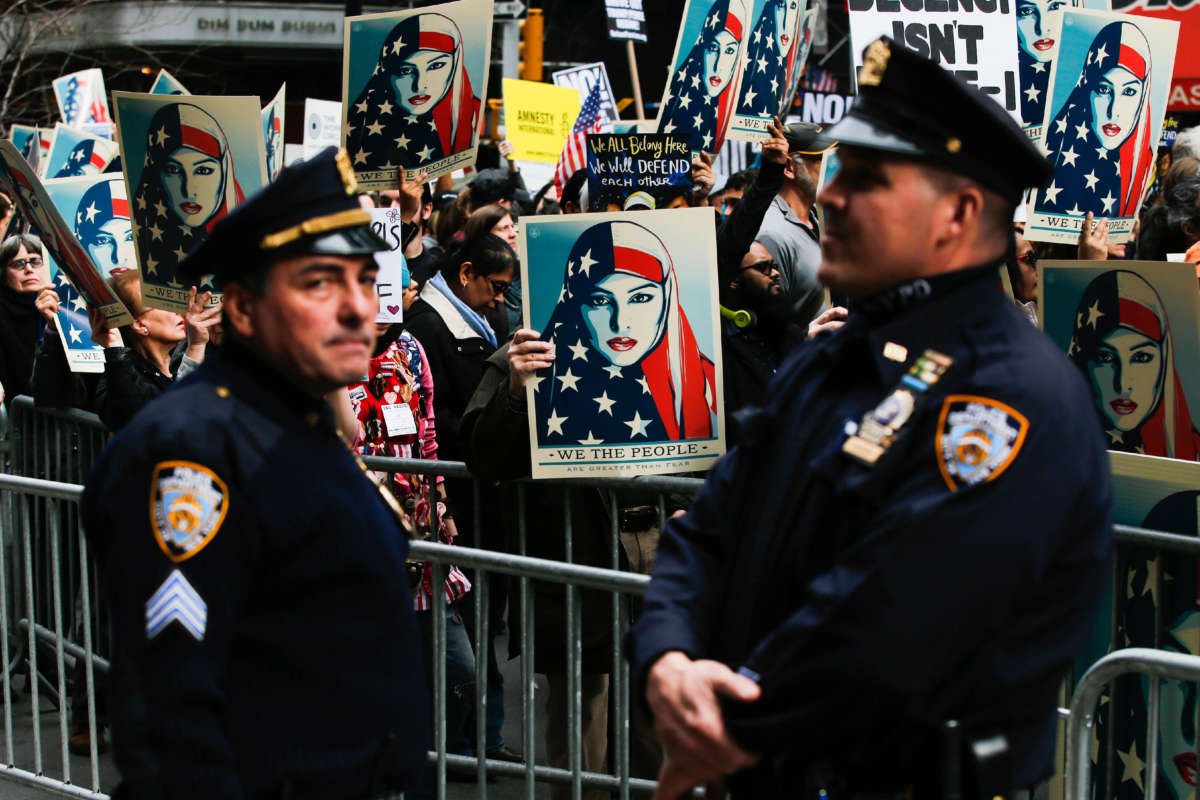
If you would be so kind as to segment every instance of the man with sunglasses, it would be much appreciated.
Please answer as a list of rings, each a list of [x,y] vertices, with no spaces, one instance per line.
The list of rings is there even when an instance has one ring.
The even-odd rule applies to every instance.
[[[781,365],[764,408],[746,419],[740,443],[713,467],[688,512],[667,523],[642,616],[630,635],[633,682],[652,710],[666,757],[657,797],[675,799],[694,786],[709,784],[709,796],[722,796],[725,778],[735,798],[818,797],[899,800],[909,798],[1023,796],[1052,773],[1058,686],[1088,634],[1112,565],[1111,490],[1105,443],[1084,378],[1048,338],[1028,324],[1003,291],[998,273],[1013,246],[1012,217],[1023,192],[1048,182],[1052,168],[1005,110],[983,93],[911,50],[882,37],[867,48],[854,107],[829,133],[839,140],[840,171],[820,194],[824,217],[820,278],[852,301],[852,312],[841,329],[816,336]],[[942,784],[940,778],[956,768],[972,783]],[[945,735],[947,721],[957,721],[957,740]],[[989,751],[953,745],[994,742]]]
[[[764,217],[757,239],[779,266],[782,291],[791,308],[793,322],[805,327],[816,317],[823,303],[824,290],[816,275],[821,263],[820,230],[815,203],[822,153],[835,143],[823,136],[821,127],[811,123],[792,123],[782,130],[788,144],[788,158],[784,168],[784,182]]]
[[[783,296],[778,265],[761,242],[755,241],[738,265],[736,273],[720,287],[723,312],[721,322],[724,394],[727,441],[730,446],[738,442],[739,427],[731,423],[735,414],[744,408],[763,405],[768,398],[769,385],[784,357],[805,340],[805,330],[791,320],[790,308]]]

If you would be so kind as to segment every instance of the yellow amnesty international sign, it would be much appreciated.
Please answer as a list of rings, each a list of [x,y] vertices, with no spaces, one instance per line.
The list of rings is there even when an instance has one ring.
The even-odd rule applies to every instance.
[[[536,82],[504,78],[503,85],[506,137],[515,147],[514,159],[552,164],[557,163],[564,143],[576,121],[582,104],[580,93],[577,89]]]

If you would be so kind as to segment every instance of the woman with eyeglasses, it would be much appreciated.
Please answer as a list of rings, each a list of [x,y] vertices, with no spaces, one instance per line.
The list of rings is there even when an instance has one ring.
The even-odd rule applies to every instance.
[[[427,281],[415,303],[406,311],[405,328],[420,342],[426,353],[435,388],[434,408],[439,460],[465,461],[465,444],[460,434],[462,416],[483,375],[487,359],[498,349],[498,336],[485,317],[488,311],[499,307],[517,274],[517,256],[506,241],[485,228],[468,235],[447,257],[439,272]],[[446,478],[446,494],[454,499],[453,514],[463,544],[503,550],[504,542],[498,495],[490,486],[479,486],[478,507],[471,482]],[[503,683],[495,661],[495,647],[488,647],[487,757],[513,761],[521,758],[504,745],[501,733],[503,722]],[[492,631],[499,630],[504,606],[506,582],[498,575],[490,582]],[[471,603],[462,609],[472,636],[475,630]],[[475,540],[476,516],[480,526],[480,541]]]
[[[488,204],[471,213],[464,228],[464,234],[468,237],[487,231],[501,238],[516,252],[518,248],[518,232],[517,223],[510,210],[498,204]],[[495,332],[499,341],[505,340],[510,332],[520,327],[522,314],[520,273],[518,267],[513,281],[505,293],[503,301],[486,315]]]
[[[32,235],[22,234],[7,238],[0,247],[0,268],[3,272],[0,288],[0,391],[6,408],[17,395],[29,393],[35,349],[45,327],[45,318],[36,305],[40,291],[48,282],[48,266],[43,262],[41,241]]]

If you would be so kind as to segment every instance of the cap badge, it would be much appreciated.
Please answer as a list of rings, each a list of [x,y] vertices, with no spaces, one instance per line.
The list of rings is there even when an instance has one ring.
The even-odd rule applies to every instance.
[[[957,137],[952,137],[946,140],[945,148],[949,154],[957,154],[962,148],[962,141]]]
[[[881,38],[876,40],[869,45],[864,55],[864,62],[859,72],[859,84],[865,86],[876,86],[880,84],[886,70],[891,54],[890,46],[887,41]]]
[[[335,162],[344,186],[347,196],[357,194],[359,188],[358,183],[347,153],[344,149],[339,148],[335,157]]]

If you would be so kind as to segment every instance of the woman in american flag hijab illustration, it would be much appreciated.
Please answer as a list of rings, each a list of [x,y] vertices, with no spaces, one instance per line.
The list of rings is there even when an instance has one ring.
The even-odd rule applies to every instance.
[[[1046,131],[1046,144],[1056,170],[1050,185],[1040,190],[1039,211],[1046,213],[1131,217],[1137,213],[1154,158],[1151,136],[1152,121],[1150,112],[1151,52],[1146,36],[1137,25],[1127,22],[1112,22],[1101,29],[1089,47],[1082,75]]]
[[[372,75],[349,110],[347,148],[356,171],[395,169],[398,165],[413,170],[471,148],[480,110],[480,99],[475,95],[465,63],[461,31],[453,20],[439,13],[421,13],[399,21],[386,38]]]
[[[1017,0],[1018,65],[1022,119],[1025,125],[1041,125],[1044,119],[1051,62],[1057,51],[1057,20],[1061,18],[1062,8],[1080,5],[1079,0]]]
[[[678,70],[672,76],[667,100],[659,122],[658,132],[687,134],[692,152],[716,152],[721,149],[736,106],[742,74],[743,50],[751,14],[750,5],[747,0],[716,0],[704,20],[699,38]]]
[[[772,117],[783,113],[783,106],[795,85],[797,78],[798,59],[806,39],[812,35],[811,28],[801,28],[805,18],[805,0],[767,0],[748,44],[748,59],[742,80],[738,114]]]
[[[554,367],[535,384],[538,436],[541,445],[648,442],[712,437],[716,422],[715,367],[701,351],[680,300],[675,267],[666,246],[652,231],[632,222],[616,221],[597,224],[585,230],[573,244],[566,266],[560,298],[542,338],[554,342],[557,355]]]
[[[217,222],[244,200],[245,195],[236,178],[232,156],[226,135],[216,119],[198,106],[185,103],[171,103],[158,109],[148,127],[145,165],[141,173],[132,211],[144,273],[153,282],[182,286],[175,278],[175,268],[188,252],[204,240]]]
[[[1076,308],[1074,331],[1067,353],[1089,381],[1107,435],[1108,449],[1192,461],[1200,461],[1200,434],[1194,427],[1176,364],[1175,348],[1165,307],[1155,289],[1138,274],[1125,270],[1110,270],[1094,278],[1086,287]]]
[[[82,195],[77,207],[74,220],[75,235],[105,278],[136,269],[137,263],[130,220],[130,213],[123,176],[119,174],[114,175],[93,185]]]

